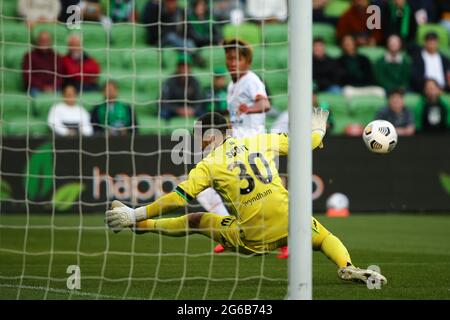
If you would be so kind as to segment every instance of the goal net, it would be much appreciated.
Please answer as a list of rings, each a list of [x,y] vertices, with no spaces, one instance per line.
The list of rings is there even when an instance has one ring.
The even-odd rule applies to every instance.
[[[280,113],[287,111],[288,42],[286,1],[148,1],[144,0],[88,2],[60,8],[59,1],[0,1],[1,10],[0,23],[0,127],[0,299],[283,299],[287,289],[287,260],[276,259],[277,252],[263,256],[248,256],[230,252],[214,254],[215,242],[199,235],[171,239],[157,234],[136,235],[128,230],[115,234],[105,226],[104,213],[114,198],[134,207],[148,203],[173,190],[194,165],[188,161],[174,161],[174,149],[182,137],[180,128],[191,132],[195,117],[206,111],[226,111],[226,86],[229,80],[221,39],[238,38],[251,44],[253,51],[252,69],[266,85],[272,107],[266,118],[267,131]],[[191,79],[183,87],[170,85],[180,65],[189,65]],[[83,121],[84,114],[104,120],[85,132],[69,120]],[[186,210],[175,215],[204,210],[195,200]],[[68,107],[75,98],[77,109]],[[180,89],[184,98],[176,100]]]

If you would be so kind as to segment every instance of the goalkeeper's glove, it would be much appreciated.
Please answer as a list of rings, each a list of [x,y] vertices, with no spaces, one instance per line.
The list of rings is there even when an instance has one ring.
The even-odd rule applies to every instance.
[[[311,124],[312,131],[313,149],[318,146],[322,148],[323,146],[322,140],[326,133],[327,122],[329,114],[329,111],[325,110],[321,108],[313,108],[312,117],[312,126]]]
[[[116,233],[120,232],[123,229],[129,227],[134,227],[137,222],[147,219],[146,207],[145,206],[134,209],[127,206],[120,201],[114,200],[111,205],[111,209],[105,212],[106,217],[106,221],[109,227]]]

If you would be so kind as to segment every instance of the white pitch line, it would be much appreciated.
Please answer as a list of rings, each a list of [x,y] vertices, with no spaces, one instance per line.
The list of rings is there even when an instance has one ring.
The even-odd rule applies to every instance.
[[[40,291],[45,291],[54,293],[65,294],[69,294],[88,297],[93,297],[98,298],[96,297],[107,299],[123,299],[123,297],[119,296],[99,294],[94,293],[90,292],[84,292],[75,290],[59,289],[49,287],[49,288],[41,286],[20,285],[4,284],[0,284],[0,287],[7,288],[22,289],[26,289]],[[126,299],[137,300],[141,300],[144,298],[130,297],[126,297]]]

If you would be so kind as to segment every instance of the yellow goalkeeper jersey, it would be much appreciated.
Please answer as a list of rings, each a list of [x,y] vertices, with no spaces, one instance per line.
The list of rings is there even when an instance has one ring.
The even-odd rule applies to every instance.
[[[275,163],[274,158],[279,155],[288,155],[288,136],[284,134],[261,134],[252,137],[239,139],[229,137],[191,170],[186,181],[182,182],[176,189],[177,193],[188,201],[192,200],[202,191],[210,187],[214,188],[222,198],[230,214],[236,217],[240,228],[242,240],[249,244],[253,242],[261,244],[269,243],[288,236],[288,191],[284,188]]]

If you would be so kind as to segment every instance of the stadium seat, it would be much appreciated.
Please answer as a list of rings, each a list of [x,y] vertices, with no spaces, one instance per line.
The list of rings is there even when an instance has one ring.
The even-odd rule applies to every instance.
[[[169,71],[170,72],[174,72],[175,70],[178,58],[178,54],[179,54],[177,50],[173,48],[162,48],[163,60],[163,68]]]
[[[7,93],[23,92],[23,84],[22,71],[20,68],[19,70],[15,69],[16,70],[4,70],[0,73],[0,77],[3,91]]]
[[[412,93],[406,93],[404,97],[405,106],[409,107],[412,110],[418,105],[421,100],[422,99],[420,94]]]
[[[138,73],[155,71],[159,71],[162,66],[161,56],[160,51],[156,48],[147,48],[145,49],[125,50],[123,53],[123,65],[125,69],[132,73]]]
[[[332,58],[336,59],[342,56],[342,50],[339,46],[331,45],[328,44],[326,47],[326,54],[330,56]]]
[[[285,94],[287,93],[288,85],[287,80],[288,82],[288,73],[284,70],[280,70],[274,71],[266,70],[260,74],[260,77],[264,83],[268,86],[269,90],[272,95]]]
[[[350,7],[350,3],[349,1],[341,0],[332,0],[334,1],[329,1],[324,10],[324,14],[327,16],[332,17],[339,17]]]
[[[423,45],[425,37],[426,34],[430,32],[435,32],[438,36],[439,45],[440,49],[447,49],[449,46],[449,34],[446,28],[438,24],[421,24],[423,25],[419,25],[417,35],[417,41],[419,45]]]
[[[229,24],[225,25],[223,29],[223,35],[224,39],[240,38],[251,44],[261,44],[261,31],[260,27],[254,24],[248,23],[243,23],[239,25],[235,25]]]
[[[86,50],[88,54],[92,56],[100,64],[102,73],[106,73],[110,72],[114,74],[123,73],[126,65],[124,60],[124,56],[129,50],[121,49],[94,48],[96,49],[90,49]],[[127,71],[132,73],[132,70]]]
[[[333,116],[335,114],[339,114],[349,116],[349,108],[347,100],[345,97],[339,94],[330,93],[324,92],[322,92],[317,94],[318,102],[321,103],[327,103],[330,107],[331,112],[333,112]]]
[[[288,110],[288,94],[286,93],[284,94],[273,95],[269,98],[271,98],[272,106],[274,108],[278,111],[282,112]]]
[[[1,117],[5,120],[10,120],[8,119],[16,118],[22,116],[28,116],[32,117],[33,115],[32,100],[26,95],[22,93],[20,94],[0,94],[0,103],[1,107],[0,112]]]
[[[14,22],[10,20],[4,19],[0,25],[0,31],[3,37],[2,42],[3,40],[4,44],[31,43],[31,33],[25,23],[21,22]]]
[[[177,129],[184,129],[190,131],[188,132],[192,132],[192,129],[195,122],[196,118],[191,118],[175,117],[171,119],[170,118],[167,128],[166,132],[170,133]]]
[[[440,49],[441,53],[447,57],[449,60],[450,58],[450,45],[449,47]]]
[[[336,38],[335,36],[336,32],[334,26],[333,26],[329,24],[318,23],[314,23],[313,26],[313,38],[322,37],[327,44],[335,44],[336,42]]]
[[[370,60],[372,64],[376,63],[378,60],[384,56],[386,52],[385,48],[381,47],[360,47],[358,50],[359,53],[365,56]]]
[[[49,111],[54,104],[62,100],[62,98],[60,95],[53,93],[44,93],[37,95],[33,100],[33,106],[36,113],[37,118],[38,118],[42,120],[48,119],[47,118]]]
[[[111,32],[111,46],[117,48],[125,48],[129,49],[146,47],[147,46],[145,42],[146,31],[144,26],[137,24],[130,24],[113,24]]]
[[[136,85],[137,85],[136,89],[138,93],[144,94],[148,96],[150,100],[155,100],[159,98],[163,84],[168,75],[164,73],[158,73],[154,72],[149,74],[138,74],[136,77]]]
[[[349,105],[350,115],[359,123],[365,125],[369,122],[373,120],[377,112],[387,104],[386,99],[381,97],[375,96],[355,96],[350,100]]]
[[[6,18],[7,17],[16,17],[17,15],[17,1],[1,1],[0,3],[1,5],[0,10],[2,17]],[[2,21],[7,21],[6,19]]]
[[[209,47],[210,46],[201,48],[200,54],[203,58],[204,59],[207,66],[208,70],[212,70],[216,67],[225,67],[225,54],[224,50],[222,46],[217,46]]]
[[[284,43],[285,44],[273,44],[265,46],[264,55],[264,69],[274,70],[279,69],[287,69],[289,57],[288,56],[288,44]]]
[[[268,24],[263,24],[261,28],[263,36],[263,40],[265,44],[278,43],[283,43],[287,45],[288,37],[288,26],[287,24],[275,23],[266,23]]]
[[[13,69],[17,71],[18,70],[22,71],[22,67],[23,59],[25,55],[31,48],[31,46],[27,44],[23,43],[21,44],[16,44],[6,45],[3,47],[4,53],[4,66],[7,68]]]
[[[152,115],[143,114],[137,116],[138,120],[138,128],[139,134],[148,135],[152,134],[155,135],[163,135],[167,134],[171,132],[167,121],[163,119],[158,118],[158,116]]]
[[[73,32],[80,32],[82,36],[83,40],[83,45],[85,49],[102,48],[109,48],[108,36],[101,24],[92,22],[85,22],[81,25],[81,29]]]
[[[337,113],[333,113],[335,112],[331,111],[333,115],[334,125],[333,129],[331,130],[331,134],[336,135],[343,134],[345,129],[349,124],[353,124],[359,121],[356,120],[351,116],[347,114]]]
[[[88,111],[91,111],[95,105],[102,103],[104,101],[104,97],[102,92],[80,92],[78,98],[78,103],[82,106]]]
[[[2,123],[2,128],[4,126],[3,133],[12,136],[40,136],[49,134],[50,132],[49,128],[46,121],[38,120],[30,117],[24,116],[18,116],[14,118],[9,120]]]

